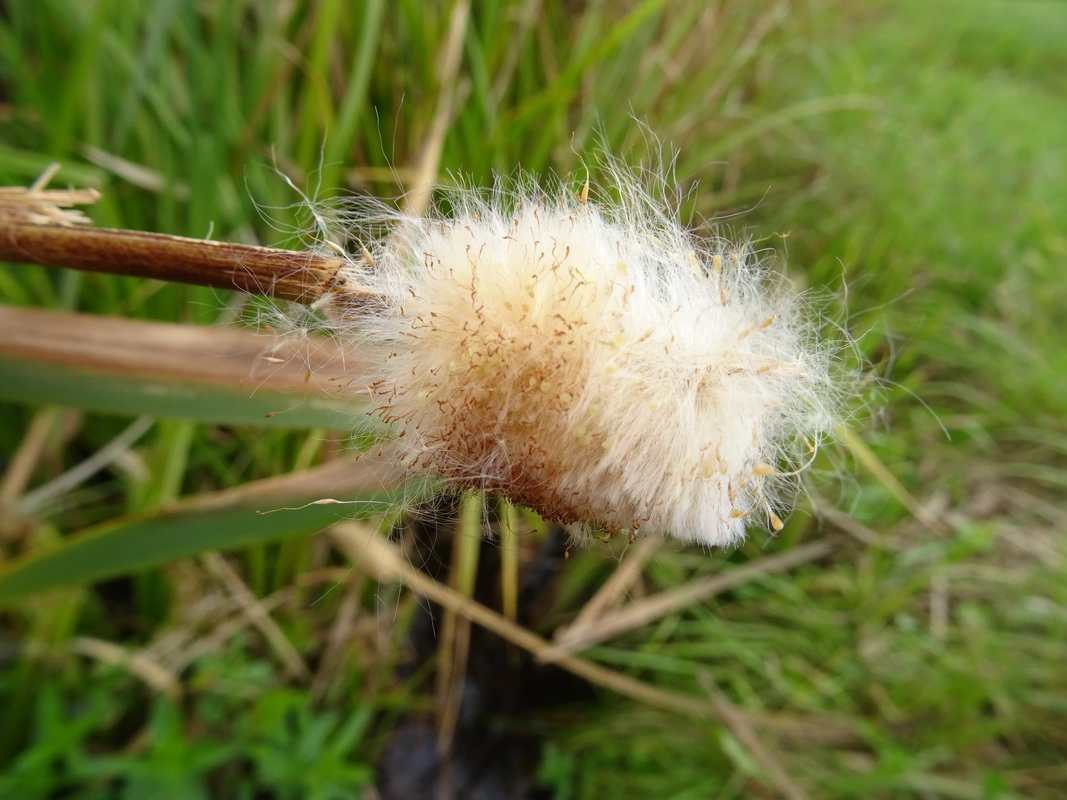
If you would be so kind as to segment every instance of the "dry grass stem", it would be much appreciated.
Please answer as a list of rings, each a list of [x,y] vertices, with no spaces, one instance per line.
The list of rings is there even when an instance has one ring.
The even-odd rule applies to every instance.
[[[182,686],[176,671],[169,670],[145,652],[131,651],[113,643],[90,637],[76,637],[69,642],[69,649],[73,652],[93,658],[103,663],[122,667],[153,689],[166,695],[174,701],[182,696]]]
[[[8,508],[26,490],[40,461],[46,450],[50,437],[61,411],[53,406],[37,411],[25,431],[19,445],[0,480],[0,508]]]
[[[708,598],[768,574],[786,570],[827,556],[836,548],[836,542],[830,538],[795,548],[787,552],[757,560],[724,574],[700,579],[635,602],[613,612],[601,615],[584,624],[571,626],[561,630],[551,650],[539,654],[539,658],[547,662],[557,661],[569,653],[581,650],[625,632],[651,623],[669,614],[678,612]]]
[[[166,659],[160,657],[174,673],[179,674],[205,655],[222,651],[238,633],[249,628],[253,623],[239,603],[234,598],[229,598],[225,607],[215,609],[220,618],[209,631],[202,633],[189,627],[180,630],[174,640],[165,643]],[[259,600],[260,605],[268,612],[292,599],[292,591],[284,590]]]
[[[738,741],[760,765],[768,778],[781,797],[787,800],[809,800],[809,796],[789,775],[771,751],[762,741],[750,721],[718,688],[708,674],[704,673],[699,676],[701,683],[719,712],[720,716]]]
[[[210,552],[201,557],[209,572],[224,584],[227,590],[240,606],[251,624],[259,630],[285,665],[286,670],[289,674],[302,680],[310,679],[311,673],[306,663],[264,606],[255,596],[225,559],[218,552]]]
[[[75,489],[96,474],[121,458],[154,424],[155,420],[145,415],[136,419],[111,441],[78,463],[41,486],[24,494],[15,501],[14,510],[17,515],[27,517],[40,511],[59,498]]]
[[[582,607],[570,625],[559,629],[556,637],[557,641],[571,629],[581,629],[594,626],[609,608],[618,607],[631,587],[639,578],[647,561],[659,548],[662,542],[659,537],[650,536],[639,539],[629,550],[617,569],[613,572],[590,599]]]
[[[939,537],[948,538],[953,535],[952,529],[911,494],[907,489],[886,466],[860,436],[850,429],[843,427],[838,431],[842,441],[855,455],[860,462],[885,488],[903,506],[925,527],[932,533]]]
[[[266,295],[309,305],[327,295],[343,293],[357,299],[361,294],[359,287],[339,284],[339,274],[346,259],[334,256],[188,238],[157,233],[88,227],[88,218],[68,207],[95,202],[99,195],[93,190],[47,190],[39,186],[49,175],[29,189],[17,187],[0,188],[0,260],[152,279]]]
[[[317,701],[322,699],[326,694],[334,677],[346,667],[345,655],[356,636],[355,627],[360,608],[359,598],[365,580],[361,573],[349,571],[341,581],[347,584],[342,598],[325,639],[325,646],[310,687],[310,694]],[[330,581],[331,585],[336,585],[336,581]]]
[[[34,309],[0,307],[0,357],[73,368],[92,368],[127,377],[152,378],[249,389],[336,395],[338,385],[360,369],[356,354],[346,353],[333,339],[316,339],[312,346],[303,342],[288,346],[283,338],[266,337],[246,329],[223,327],[203,327]]]
[[[405,211],[416,216],[423,214],[431,201],[435,184],[438,179],[442,154],[446,137],[457,110],[461,104],[461,95],[469,91],[469,85],[459,80],[459,69],[462,61],[463,47],[470,14],[470,0],[461,0],[453,5],[450,16],[448,32],[438,56],[438,93],[436,109],[427,134],[422,144],[415,169],[411,192],[406,197]]]
[[[877,532],[859,522],[848,514],[817,497],[812,492],[809,499],[817,516],[827,521],[833,526],[869,546],[881,549],[901,550],[903,546],[898,542],[891,540],[886,534]]]

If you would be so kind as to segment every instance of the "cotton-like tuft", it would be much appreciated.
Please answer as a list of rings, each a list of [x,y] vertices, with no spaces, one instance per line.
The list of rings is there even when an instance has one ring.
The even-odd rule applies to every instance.
[[[564,186],[549,194],[536,187],[487,193],[459,190],[448,197],[450,210],[417,217],[375,210],[354,215],[366,256],[352,263],[344,277],[371,291],[376,299],[347,312],[344,327],[372,367],[365,387],[374,398],[375,413],[395,428],[388,452],[413,474],[443,477],[458,487],[493,490],[582,536],[598,531],[663,534],[710,546],[736,544],[751,521],[779,528],[778,499],[834,422],[833,347],[819,342],[798,298],[747,246],[695,235],[645,193],[636,179],[616,168],[613,201],[590,200],[587,186]]]

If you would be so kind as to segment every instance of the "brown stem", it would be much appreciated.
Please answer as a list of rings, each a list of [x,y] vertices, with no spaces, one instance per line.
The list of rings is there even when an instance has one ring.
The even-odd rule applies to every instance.
[[[327,295],[349,295],[354,300],[367,292],[346,282],[341,270],[346,259],[312,253],[194,239],[150,232],[86,227],[82,216],[59,207],[93,201],[93,192],[56,192],[33,189],[0,189],[0,260],[162,280],[266,295],[309,305]]]
[[[336,275],[345,262],[341,258],[321,256],[317,254],[203,240],[129,230],[86,228],[56,225],[14,224],[7,219],[0,222],[0,260],[147,278],[261,294],[307,304],[313,303],[336,286]]]

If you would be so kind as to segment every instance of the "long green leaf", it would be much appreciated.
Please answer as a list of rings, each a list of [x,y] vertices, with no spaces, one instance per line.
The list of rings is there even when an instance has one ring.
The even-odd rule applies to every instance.
[[[396,498],[384,491],[361,498],[358,506],[312,505],[296,510],[278,510],[271,513],[260,513],[252,506],[205,509],[129,517],[106,523],[67,540],[55,548],[29,554],[0,567],[0,604],[9,604],[28,595],[63,586],[84,585],[107,578],[143,570],[206,551],[235,549],[271,540],[314,534],[339,521],[353,516],[352,508],[357,508],[359,515],[384,512],[395,506]],[[260,510],[272,510],[269,503]]]

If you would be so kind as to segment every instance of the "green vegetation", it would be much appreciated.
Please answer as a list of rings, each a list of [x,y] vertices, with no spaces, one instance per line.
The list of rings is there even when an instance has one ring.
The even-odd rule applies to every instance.
[[[646,596],[833,536],[833,555],[785,573],[768,573],[595,645],[582,655],[648,684],[720,702],[720,717],[678,715],[596,688],[594,698],[513,721],[544,735],[538,779],[554,798],[1055,798],[1067,795],[1067,462],[1066,325],[1058,307],[1066,274],[1067,5],[1059,0],[688,2],[476,2],[450,50],[451,2],[45,0],[4,4],[0,22],[0,185],[27,185],[54,159],[64,166],[55,183],[99,188],[95,224],[297,247],[307,226],[299,191],[318,198],[354,191],[396,198],[427,168],[440,179],[488,183],[494,170],[580,171],[601,146],[632,161],[649,160],[648,130],[674,149],[687,212],[753,233],[795,280],[842,299],[836,314],[871,364],[871,400],[848,440],[822,457],[807,499],[776,538],[756,531],[745,547],[726,553],[669,548],[648,561],[630,594]],[[374,783],[377,758],[402,714],[430,707],[417,675],[401,681],[396,670],[418,602],[369,576],[315,531],[333,519],[372,515],[380,489],[370,478],[235,499],[233,489],[333,461],[351,443],[344,432],[240,424],[205,390],[187,418],[139,424],[121,449],[110,446],[131,424],[128,417],[44,404],[38,375],[0,362],[0,705],[0,796],[27,798],[350,798]],[[0,269],[0,303],[205,326],[255,316],[245,300],[198,288],[5,264]],[[617,549],[572,554],[539,629],[567,622],[617,567]],[[235,508],[271,508],[327,496],[368,502],[265,515],[249,529],[235,522]],[[59,476],[104,451],[104,468],[68,485]]]

